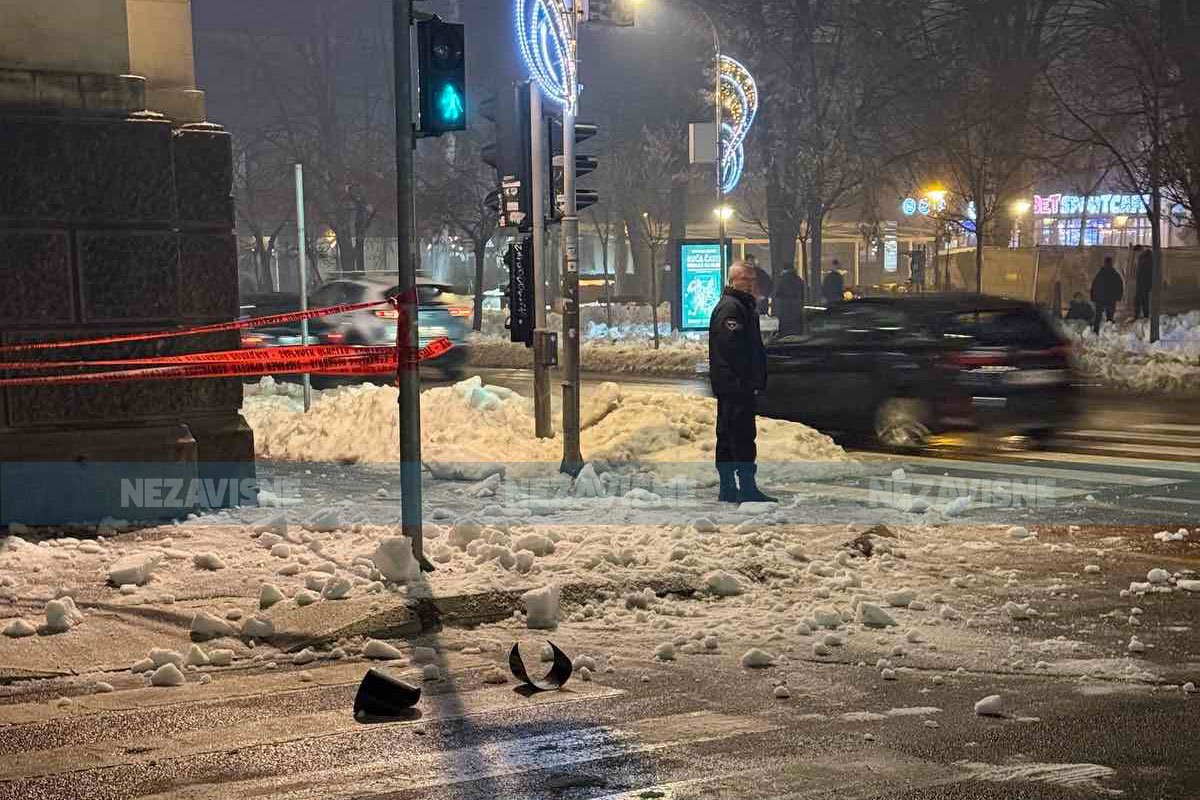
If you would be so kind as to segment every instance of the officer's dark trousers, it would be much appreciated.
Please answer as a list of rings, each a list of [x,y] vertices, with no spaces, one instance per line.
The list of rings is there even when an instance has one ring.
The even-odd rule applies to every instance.
[[[715,456],[719,471],[723,468],[733,470],[743,465],[751,465],[757,460],[756,433],[756,399],[754,395],[718,395],[717,426],[717,438]]]

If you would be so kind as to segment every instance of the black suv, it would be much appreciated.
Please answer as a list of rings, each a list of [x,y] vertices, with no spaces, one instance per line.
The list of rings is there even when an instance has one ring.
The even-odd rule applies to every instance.
[[[1079,405],[1079,393],[1071,363],[1068,343],[1051,318],[1033,304],[987,296],[923,294],[864,299],[836,304],[812,318],[806,335],[776,337],[768,342],[769,382],[759,407],[763,416],[800,421],[827,432],[870,433],[880,445],[893,449],[921,449],[935,432],[977,430],[1004,435],[1019,435],[1043,442],[1074,419]]]

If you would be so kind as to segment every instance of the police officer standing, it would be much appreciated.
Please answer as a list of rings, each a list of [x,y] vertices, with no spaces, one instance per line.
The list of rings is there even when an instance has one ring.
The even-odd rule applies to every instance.
[[[714,311],[709,328],[709,363],[712,388],[718,404],[716,432],[716,463],[720,481],[720,502],[775,502],[757,487],[756,411],[757,395],[766,388],[767,370],[766,352],[761,336],[757,303],[762,292],[754,268],[744,262],[737,262],[730,268],[728,285]]]

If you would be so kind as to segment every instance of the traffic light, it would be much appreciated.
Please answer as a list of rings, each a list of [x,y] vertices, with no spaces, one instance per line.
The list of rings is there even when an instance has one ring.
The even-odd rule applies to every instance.
[[[478,115],[492,124],[493,129],[492,140],[481,148],[481,160],[496,171],[498,177],[505,175],[504,164],[505,160],[500,139],[501,127],[499,117],[500,113],[497,103],[496,93],[489,93],[479,102]]]
[[[465,27],[461,24],[449,23],[435,18],[418,22],[418,83],[420,122],[417,133],[422,136],[440,136],[446,133],[467,130],[466,89]]]
[[[532,347],[534,342],[534,332],[536,325],[533,250],[533,237],[523,237],[518,241],[511,243],[503,261],[509,273],[509,288],[507,293],[509,302],[509,319],[507,324],[512,342],[524,344],[528,347]]]
[[[565,163],[563,152],[563,138],[561,121],[553,118],[548,126],[549,134],[549,149],[552,198],[550,215],[553,222],[561,219],[565,202],[563,183]],[[599,160],[594,156],[576,154],[576,179],[589,175],[599,169]],[[576,186],[576,210],[581,211],[598,203],[601,198],[596,190],[580,188]],[[577,122],[575,141],[577,146],[595,137],[600,132],[596,125]]]

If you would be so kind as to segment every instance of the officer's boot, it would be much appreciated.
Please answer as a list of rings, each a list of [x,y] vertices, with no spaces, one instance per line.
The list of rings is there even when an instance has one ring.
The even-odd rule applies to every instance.
[[[739,496],[740,502],[769,503],[775,503],[779,501],[761,492],[756,483],[757,465],[753,464],[743,464],[738,467]]]
[[[729,464],[718,464],[717,468],[719,476],[719,502],[728,503],[740,503],[740,496],[736,479],[736,470],[735,465]]]

